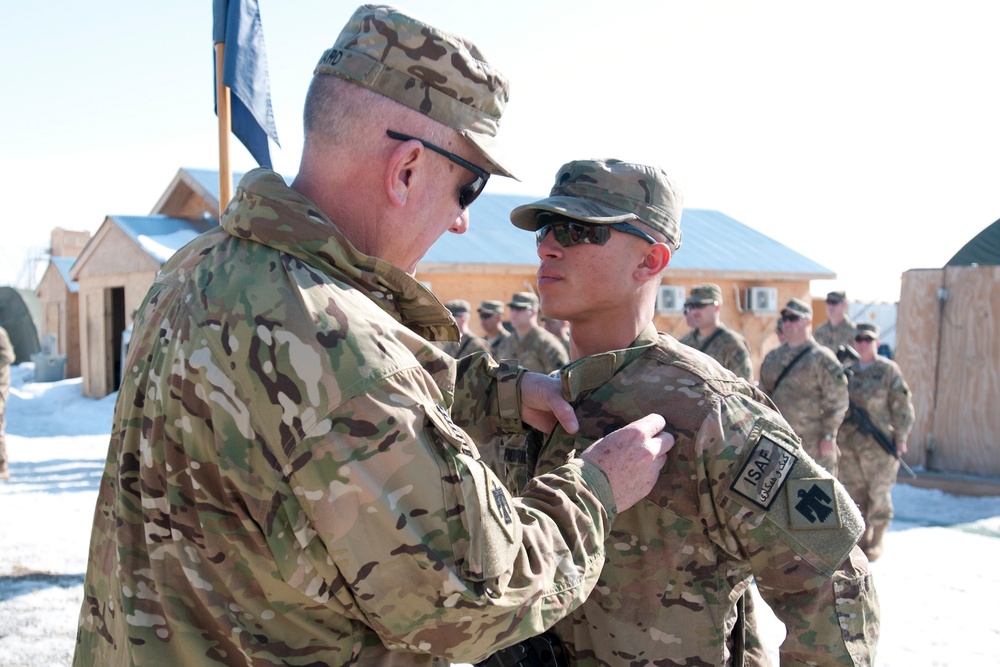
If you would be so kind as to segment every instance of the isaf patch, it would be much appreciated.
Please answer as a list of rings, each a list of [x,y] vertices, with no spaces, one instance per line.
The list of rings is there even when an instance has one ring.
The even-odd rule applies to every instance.
[[[730,486],[731,490],[765,510],[769,509],[788,479],[798,459],[793,453],[774,440],[762,435],[757,441],[734,481]]]
[[[790,528],[795,529],[813,529],[840,528],[841,522],[837,505],[833,478],[801,478],[789,481],[787,488]]]

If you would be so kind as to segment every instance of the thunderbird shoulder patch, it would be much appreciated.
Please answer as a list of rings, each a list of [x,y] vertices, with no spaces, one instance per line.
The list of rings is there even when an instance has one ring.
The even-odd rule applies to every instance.
[[[736,477],[730,486],[731,490],[765,510],[769,509],[788,479],[798,459],[797,456],[777,442],[765,436],[761,435]]]
[[[790,481],[787,487],[789,514],[789,524],[792,529],[810,529],[839,528],[841,524],[832,478],[801,478]]]

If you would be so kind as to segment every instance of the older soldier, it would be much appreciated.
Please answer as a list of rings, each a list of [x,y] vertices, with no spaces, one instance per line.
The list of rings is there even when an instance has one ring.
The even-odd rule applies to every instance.
[[[517,360],[519,364],[530,371],[547,374],[560,368],[569,360],[567,349],[557,337],[538,324],[539,310],[538,296],[530,292],[521,292],[513,295],[511,301],[507,304],[511,311],[510,318],[513,329],[510,336],[501,341],[494,350],[495,358],[501,360]]]
[[[872,664],[878,632],[877,601],[863,553],[854,546],[863,529],[859,512],[841,485],[806,455],[787,424],[757,389],[722,369],[719,364],[655,330],[652,323],[661,276],[680,243],[681,196],[671,179],[659,168],[613,160],[572,161],[559,170],[549,198],[515,209],[510,216],[516,227],[534,231],[540,259],[538,287],[544,312],[570,321],[575,360],[561,371],[564,391],[576,408],[582,436],[600,434],[651,410],[662,415],[677,439],[659,481],[644,502],[619,515],[606,546],[608,557],[599,584],[584,605],[554,627],[575,665],[768,665],[767,653],[758,647],[741,645],[756,635],[751,613],[743,629],[739,603],[755,575],[761,594],[788,629],[780,651],[782,664]],[[551,436],[534,440],[528,454],[534,473],[545,474],[572,460],[581,444],[558,426]]]
[[[717,284],[702,284],[692,288],[690,295],[684,304],[685,316],[695,329],[679,341],[706,354],[718,361],[721,365],[749,382],[753,382],[753,368],[749,345],[745,337],[722,324],[721,319],[722,292]]]
[[[846,315],[847,305],[846,291],[831,291],[826,295],[825,304],[828,320],[817,328],[814,335],[816,341],[836,353],[841,345],[847,348],[852,346],[856,324]]]
[[[460,341],[448,341],[440,344],[441,349],[456,359],[478,352],[492,354],[492,349],[488,342],[471,331],[469,324],[471,307],[468,301],[459,299],[446,302],[445,306],[454,318],[460,334]]]
[[[770,397],[801,440],[807,453],[832,474],[836,476],[838,458],[837,433],[848,406],[847,378],[837,357],[827,348],[819,345],[811,335],[812,309],[805,301],[792,298],[780,313],[786,343],[766,354],[760,373],[760,388]]]
[[[654,435],[664,423],[655,415],[606,438],[582,455],[530,485],[523,500],[510,498],[480,459],[464,423],[486,433],[536,420],[545,404],[572,414],[551,378],[498,368],[488,355],[474,355],[460,366],[426,339],[458,339],[452,317],[411,274],[423,254],[444,231],[465,232],[469,206],[491,173],[508,174],[496,154],[496,125],[507,97],[507,83],[472,44],[387,7],[360,7],[317,67],[305,102],[305,142],[300,169],[291,187],[270,170],[253,170],[245,176],[216,229],[191,242],[166,264],[140,308],[97,505],[75,665],[421,665],[433,659],[469,660],[543,630],[585,599],[601,570],[611,519],[652,488],[671,437]]]
[[[8,463],[6,442],[4,433],[6,405],[10,386],[10,367],[16,360],[14,349],[8,334],[4,328],[0,327],[0,481],[6,481],[10,478]]]
[[[485,338],[493,350],[497,348],[502,340],[510,336],[510,332],[503,326],[504,302],[499,300],[483,300],[477,311],[480,319],[480,323],[486,334]]]
[[[860,358],[851,368],[849,387],[851,407],[839,434],[841,457],[839,467],[839,478],[857,503],[868,527],[860,545],[871,561],[879,558],[883,548],[883,536],[893,516],[891,493],[899,467],[898,458],[886,452],[872,436],[861,433],[858,428],[859,412],[864,410],[873,425],[895,444],[897,455],[907,452],[907,438],[914,421],[914,412],[909,389],[897,364],[877,355],[880,329],[874,324],[862,323],[857,325],[853,344]]]

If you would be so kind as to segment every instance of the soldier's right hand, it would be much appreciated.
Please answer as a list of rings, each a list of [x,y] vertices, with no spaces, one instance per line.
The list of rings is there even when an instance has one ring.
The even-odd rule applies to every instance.
[[[618,430],[595,442],[581,454],[581,458],[600,467],[607,477],[612,488],[618,512],[628,509],[651,491],[666,460],[666,455],[675,443],[673,435],[664,431],[665,421],[661,415],[650,414]]]

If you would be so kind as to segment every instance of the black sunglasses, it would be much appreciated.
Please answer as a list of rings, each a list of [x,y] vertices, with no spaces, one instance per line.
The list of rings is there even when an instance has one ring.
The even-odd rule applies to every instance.
[[[541,225],[536,230],[536,245],[540,245],[550,230],[561,247],[570,247],[581,244],[604,245],[609,241],[612,229],[639,237],[651,244],[658,243],[655,239],[636,227],[624,222],[608,224],[591,224],[560,216],[549,214],[540,214],[537,219]]]
[[[699,310],[704,308],[710,305],[715,305],[714,301],[712,304],[706,303],[697,303],[685,304],[683,307],[683,312],[686,313],[690,312],[692,310]]]
[[[445,157],[476,175],[476,179],[462,186],[459,191],[459,203],[462,209],[466,209],[482,192],[491,174],[469,161],[455,154],[419,138],[389,130],[385,133],[392,139],[402,141],[416,140],[420,142],[424,147]]]
[[[864,336],[857,336],[853,339],[857,342],[861,343],[863,342],[868,343],[873,342],[874,339],[870,337]]]
[[[782,322],[795,322],[799,321],[802,317],[795,315],[784,315],[784,313],[781,317]]]

